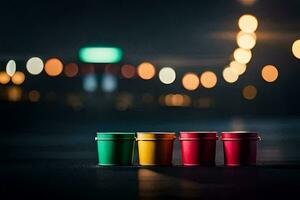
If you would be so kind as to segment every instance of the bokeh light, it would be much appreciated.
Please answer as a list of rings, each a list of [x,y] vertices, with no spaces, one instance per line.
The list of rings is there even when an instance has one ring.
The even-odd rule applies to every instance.
[[[250,62],[252,55],[251,51],[246,49],[238,48],[234,51],[233,55],[235,60],[240,63],[244,64],[248,64],[246,63]]]
[[[133,78],[136,74],[136,68],[133,66],[129,64],[124,64],[121,68],[121,73],[123,77],[129,79]]]
[[[257,95],[257,91],[256,87],[252,85],[249,85],[243,88],[243,97],[248,100],[252,100],[255,99]]]
[[[182,83],[184,88],[188,90],[196,90],[199,86],[200,81],[197,75],[193,73],[188,73],[184,75],[182,79]]]
[[[256,42],[256,37],[255,33],[248,33],[241,31],[240,31],[237,36],[237,43],[240,48],[248,49],[252,49],[255,46]]]
[[[246,70],[246,65],[244,64],[242,64],[236,61],[232,61],[231,63],[230,61],[230,68],[235,71],[238,75],[242,75]]]
[[[272,82],[276,81],[276,80],[278,77],[279,73],[276,67],[272,65],[268,65],[264,66],[261,72],[262,78],[267,82]]]
[[[174,82],[176,78],[176,74],[175,70],[170,67],[166,67],[162,68],[159,72],[159,78],[162,83],[166,84],[170,84]]]
[[[117,80],[115,76],[111,74],[107,73],[103,74],[101,83],[101,87],[104,92],[109,92],[107,93],[115,91],[117,87]]]
[[[4,84],[4,85],[8,83],[9,83],[10,79],[10,77],[5,71],[1,71],[0,74],[0,84]]]
[[[21,85],[25,80],[25,74],[23,72],[17,71],[12,77],[11,79],[13,83],[17,85]]]
[[[95,73],[95,68],[94,64],[85,64],[81,66],[80,70],[81,74],[86,75]]]
[[[92,74],[89,74],[83,77],[83,89],[88,92],[94,92],[98,87],[97,79],[96,75]]]
[[[41,59],[38,57],[33,57],[29,59],[26,64],[26,68],[29,73],[33,75],[37,75],[41,73],[44,67],[44,63],[43,63],[42,59]]]
[[[11,78],[13,76],[16,71],[16,62],[13,60],[9,60],[6,66],[6,72]]]
[[[188,95],[176,94],[167,94],[169,95],[165,95],[163,103],[165,104],[163,105],[170,106],[189,106],[191,103],[191,99]]]
[[[64,72],[67,77],[74,77],[78,74],[79,70],[78,65],[75,63],[70,63],[66,65],[64,69]]]
[[[137,69],[138,74],[140,77],[141,78],[145,80],[149,80],[149,79],[153,78],[156,72],[154,65],[152,65],[152,64],[148,62],[144,62],[140,64]]]
[[[240,29],[245,32],[251,33],[255,32],[258,26],[258,22],[255,16],[248,14],[244,14],[246,15],[242,15],[239,19],[238,24]]]
[[[123,52],[120,48],[114,47],[84,47],[79,50],[79,59],[84,62],[89,63],[115,63],[119,62],[122,58],[123,56]]]
[[[28,99],[32,102],[38,102],[40,99],[40,94],[37,90],[33,90],[31,91],[30,91],[28,95]]]
[[[9,102],[10,101],[14,101],[12,102],[20,101],[22,97],[22,89],[18,86],[12,86],[10,88],[9,86],[7,93]]]
[[[63,70],[63,64],[59,59],[55,58],[50,58],[52,59],[47,60],[45,64],[45,69],[46,73],[50,76],[58,76]]]
[[[254,4],[257,0],[238,0],[240,3],[246,6],[250,6]]]
[[[239,76],[238,75],[232,68],[228,67],[224,69],[223,72],[223,77],[225,81],[229,83],[233,83],[237,81]]]
[[[292,46],[292,50],[293,54],[296,58],[300,59],[300,39],[299,39],[295,41]]]
[[[105,73],[109,73],[114,75],[118,75],[119,71],[120,70],[118,65],[114,64],[106,64],[105,67],[104,71]]]
[[[202,73],[200,77],[201,86],[205,87],[206,88],[213,88],[217,83],[217,77],[215,73],[211,71],[207,71],[203,73]]]

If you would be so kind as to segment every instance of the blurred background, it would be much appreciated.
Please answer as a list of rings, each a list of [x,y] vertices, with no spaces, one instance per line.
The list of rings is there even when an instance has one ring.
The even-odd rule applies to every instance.
[[[234,0],[228,1],[190,2],[146,1],[141,2],[113,1],[56,2],[46,1],[38,3],[34,1],[21,2],[12,0],[1,5],[4,11],[0,13],[2,28],[0,43],[0,78],[1,110],[14,110],[20,113],[30,110],[45,109],[52,113],[64,111],[69,112],[105,113],[139,111],[143,114],[168,110],[179,110],[185,113],[193,112],[218,115],[237,114],[259,114],[298,115],[300,110],[298,89],[300,81],[298,77],[299,71],[299,47],[300,31],[298,7],[300,2],[296,0],[285,1]],[[96,47],[95,51],[90,51],[85,47]],[[294,43],[296,47],[293,52],[292,48]]]
[[[275,143],[270,143],[264,158],[273,159],[272,155],[289,155],[286,160],[292,160],[300,158],[295,150],[299,143],[297,134],[300,130],[298,116],[300,112],[299,100],[300,72],[300,29],[299,0],[261,0],[167,1],[125,1],[119,0],[95,1],[23,1],[10,0],[1,3],[0,64],[0,109],[2,148],[10,152],[9,156],[14,159],[23,152],[25,147],[30,151],[26,156],[32,156],[34,150],[38,158],[44,158],[53,146],[56,153],[64,151],[68,136],[77,135],[77,143],[86,142],[80,147],[72,143],[68,151],[76,151],[82,157],[96,158],[91,139],[97,130],[116,130],[120,131],[155,130],[256,130],[266,134],[265,138],[276,139]],[[283,153],[276,147],[284,138],[293,143],[281,143],[290,154]],[[41,148],[45,141],[50,142],[45,148]],[[56,159],[59,155],[52,155],[47,155]],[[67,137],[58,139],[62,134]]]

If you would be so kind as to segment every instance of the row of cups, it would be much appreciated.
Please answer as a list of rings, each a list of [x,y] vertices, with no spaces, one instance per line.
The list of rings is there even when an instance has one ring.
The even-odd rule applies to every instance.
[[[172,165],[173,145],[177,135],[173,132],[139,132],[135,133],[131,132],[98,132],[95,139],[97,143],[98,151],[98,164],[103,166],[122,165],[128,166],[133,164],[134,150],[135,143],[137,142],[138,150],[138,155],[139,165],[144,166],[153,166],[157,165],[164,166]],[[219,139],[223,141],[224,159],[224,164],[227,166],[256,165],[257,141],[260,140],[258,133],[254,132],[241,131],[229,132],[222,132],[219,138],[217,132],[205,131],[182,131],[179,135],[179,140],[181,144],[182,164],[185,166],[215,166],[216,142]]]

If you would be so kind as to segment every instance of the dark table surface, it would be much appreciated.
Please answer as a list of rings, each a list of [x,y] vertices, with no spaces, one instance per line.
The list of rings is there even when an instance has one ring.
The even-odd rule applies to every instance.
[[[65,198],[88,199],[151,199],[155,198],[170,199],[253,199],[288,198],[298,194],[300,171],[300,118],[290,117],[236,118],[188,119],[184,119],[169,121],[137,119],[132,120],[126,119],[116,119],[113,123],[109,120],[81,120],[63,120],[31,118],[30,124],[21,123],[17,126],[6,125],[0,136],[1,163],[0,168],[0,192],[3,199],[27,198],[36,199],[61,199]],[[218,141],[217,146],[216,167],[184,167],[180,166],[181,161],[180,146],[177,140],[175,143],[173,161],[174,165],[170,167],[97,167],[97,158],[96,145],[94,139],[96,130],[122,130],[155,130],[159,131],[168,130],[174,131],[185,130],[257,130],[263,139],[258,146],[258,165],[254,167],[239,167],[229,168],[223,166],[223,156],[222,143]]]

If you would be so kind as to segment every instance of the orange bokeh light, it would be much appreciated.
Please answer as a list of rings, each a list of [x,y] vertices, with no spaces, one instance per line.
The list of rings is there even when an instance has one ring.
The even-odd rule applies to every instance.
[[[122,76],[128,79],[132,78],[136,75],[136,71],[135,67],[129,64],[126,64],[122,66],[121,71]]]
[[[78,65],[75,63],[69,63],[71,64],[67,64],[64,69],[64,72],[67,77],[73,77],[77,75],[79,71]]]
[[[261,74],[263,78],[266,82],[274,82],[278,77],[279,72],[278,71],[276,67],[272,65],[265,65],[267,66],[263,67]]]
[[[63,69],[63,64],[59,59],[55,58],[50,58],[52,59],[47,60],[45,64],[45,69],[46,73],[50,76],[57,76],[62,73]]]
[[[40,98],[40,94],[37,90],[33,90],[29,92],[28,97],[31,102],[38,102]]]
[[[25,80],[25,74],[23,72],[17,71],[12,77],[11,79],[14,84],[18,85],[22,84]]]
[[[148,62],[144,62],[140,64],[137,69],[138,74],[140,77],[141,78],[145,80],[149,80],[153,78],[156,72],[154,65]]]
[[[10,77],[5,71],[1,71],[0,74],[0,84],[5,84],[9,83],[10,79]]]
[[[182,83],[184,88],[188,90],[196,90],[199,86],[200,81],[197,75],[193,73],[188,73],[184,75],[182,79]]]
[[[206,88],[213,88],[217,83],[217,77],[215,73],[210,71],[205,71],[207,72],[202,73],[200,77],[201,86],[205,87]]]
[[[243,97],[248,100],[252,100],[255,99],[256,95],[257,97],[257,91],[256,87],[252,85],[247,85],[249,86],[244,87],[243,92]]]

